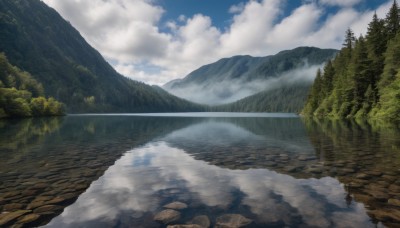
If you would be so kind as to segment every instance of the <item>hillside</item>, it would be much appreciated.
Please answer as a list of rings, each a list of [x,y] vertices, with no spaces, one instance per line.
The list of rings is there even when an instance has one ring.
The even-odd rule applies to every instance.
[[[188,111],[202,111],[203,107],[160,91],[146,84],[131,80],[117,73],[95,49],[91,47],[77,31],[54,10],[39,0],[9,0],[0,2],[0,51],[6,54],[11,64],[31,73],[34,78],[43,85],[45,96],[51,96],[66,104],[67,112],[155,112]]]
[[[187,75],[185,78],[171,81],[162,87],[169,92],[183,98],[200,103],[212,105],[217,105],[229,103],[260,92],[272,89],[277,88],[293,80],[303,79],[310,84],[312,83],[312,76],[320,65],[333,57],[337,51],[332,49],[322,49],[311,47],[301,47],[291,50],[283,51],[275,55],[264,57],[238,56],[222,59],[214,63],[203,66]]]
[[[269,90],[258,93],[242,99],[235,102],[223,105],[217,106],[211,108],[212,111],[233,112],[276,112],[299,113],[302,109],[307,99],[308,91],[311,86],[308,82],[299,82],[285,85]]]
[[[332,62],[328,62],[325,67],[323,72],[318,72],[308,98],[307,103],[302,112],[302,115],[333,118],[366,118],[400,122],[400,10],[395,0],[385,19],[380,19],[375,15],[369,25],[367,34],[356,39],[350,28],[346,33],[345,42],[343,47],[337,56]]]

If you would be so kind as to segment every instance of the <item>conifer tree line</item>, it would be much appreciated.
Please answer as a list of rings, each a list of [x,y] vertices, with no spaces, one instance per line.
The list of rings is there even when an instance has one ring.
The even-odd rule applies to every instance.
[[[400,10],[397,1],[394,0],[392,6],[384,19],[377,18],[376,12],[368,26],[368,30],[366,36],[360,35],[357,39],[350,28],[346,31],[345,38],[342,49],[333,60],[327,62],[323,70],[318,70],[314,83],[310,90],[307,102],[302,112],[303,115],[310,116],[336,118],[359,118],[382,119],[386,121],[400,121]]]

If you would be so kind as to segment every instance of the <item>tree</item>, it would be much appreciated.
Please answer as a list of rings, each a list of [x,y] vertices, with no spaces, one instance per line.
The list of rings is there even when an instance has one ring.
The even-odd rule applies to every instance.
[[[354,34],[354,33],[351,28],[348,28],[345,33],[346,35],[345,34],[345,39],[343,45],[343,47],[348,48],[346,49],[350,50],[354,47],[355,41],[356,40]]]
[[[333,88],[333,84],[335,72],[335,70],[333,66],[332,61],[328,61],[324,68],[324,90],[325,96],[328,96],[331,92]]]
[[[389,11],[386,16],[385,23],[385,25],[387,33],[387,37],[389,40],[395,37],[400,30],[400,10],[399,8],[396,0],[394,0],[392,5]]]
[[[31,110],[28,104],[25,99],[21,98],[14,98],[16,99],[12,99],[7,102],[8,103],[6,107],[5,106],[5,111],[8,115],[20,117],[27,117],[32,115]]]

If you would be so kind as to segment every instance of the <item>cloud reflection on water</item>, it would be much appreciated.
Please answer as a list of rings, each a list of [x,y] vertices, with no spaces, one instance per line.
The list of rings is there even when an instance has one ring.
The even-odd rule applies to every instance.
[[[280,173],[271,168],[252,168],[244,170],[238,169],[230,169],[214,165],[213,161],[224,162],[231,157],[238,155],[250,156],[254,154],[265,157],[269,153],[283,153],[294,158],[299,154],[315,155],[315,151],[309,140],[303,124],[298,120],[256,119],[209,119],[197,122],[156,139],[142,147],[129,151],[112,165],[100,179],[92,183],[89,189],[72,205],[66,208],[63,213],[52,221],[48,226],[55,227],[68,227],[84,226],[88,227],[109,226],[131,226],[136,223],[143,227],[159,227],[153,220],[153,215],[161,210],[163,205],[177,200],[187,203],[190,207],[180,222],[187,222],[197,214],[207,214],[212,220],[224,213],[240,213],[254,220],[256,225],[296,226],[303,225],[309,227],[376,227],[370,221],[363,204],[354,202],[348,205],[346,201],[346,192],[343,185],[337,179],[330,177],[303,179]],[[234,162],[240,163],[240,159]]]

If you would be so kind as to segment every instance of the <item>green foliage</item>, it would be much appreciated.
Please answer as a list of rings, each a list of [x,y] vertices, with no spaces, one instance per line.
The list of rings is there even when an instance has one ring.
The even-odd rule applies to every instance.
[[[32,81],[24,80],[25,84],[21,87],[18,80],[9,79],[7,75],[1,75],[1,61],[0,65],[0,79],[8,88],[15,87],[30,91],[33,97],[48,95],[66,104],[66,109],[70,112],[155,112],[178,111],[202,111],[204,107],[162,92],[146,84],[131,80],[118,74],[103,58],[100,54],[87,43],[76,30],[55,11],[40,0],[21,1],[17,0],[0,1],[0,50],[6,53],[11,63],[31,73],[44,87],[36,87]],[[48,107],[58,106],[53,104]]]
[[[280,87],[269,90],[247,97],[235,102],[210,108],[210,111],[235,112],[293,112],[297,113],[300,112],[305,103],[307,92],[310,87],[309,83],[305,82],[300,83],[296,83],[284,85]]]
[[[394,0],[392,6],[387,14],[385,21],[385,26],[388,39],[391,39],[395,37],[400,30],[400,10],[399,8],[396,0]]]
[[[377,118],[392,121],[399,121],[400,119],[400,71],[397,75],[396,79],[387,87],[382,90],[382,93],[380,101],[380,109],[374,114]]]
[[[64,111],[63,104],[52,98],[47,99],[42,96],[43,92],[42,86],[34,80],[30,74],[22,71],[8,63],[8,61],[4,54],[0,54],[0,81],[2,86],[0,86],[0,118],[5,117],[18,117],[41,116],[63,115]]]
[[[323,74],[318,72],[307,101],[301,113],[307,116],[323,116],[333,118],[382,119],[392,121],[400,121],[400,81],[399,77],[400,55],[400,29],[399,10],[395,0],[385,20],[378,19],[375,13],[368,29],[367,35],[365,38],[361,36],[353,41],[353,35],[350,29],[346,32],[344,46],[333,61],[326,64]]]

